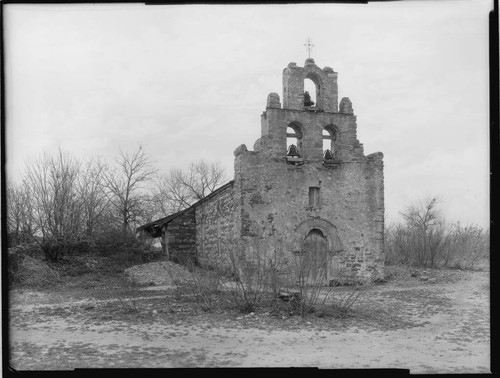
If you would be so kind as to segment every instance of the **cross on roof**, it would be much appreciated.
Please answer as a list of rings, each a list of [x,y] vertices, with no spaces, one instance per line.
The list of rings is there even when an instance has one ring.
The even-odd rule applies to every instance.
[[[310,56],[313,46],[314,48],[314,43],[313,45],[311,38],[307,38],[305,44],[303,45],[307,47],[306,48],[308,52],[308,58],[310,58]]]

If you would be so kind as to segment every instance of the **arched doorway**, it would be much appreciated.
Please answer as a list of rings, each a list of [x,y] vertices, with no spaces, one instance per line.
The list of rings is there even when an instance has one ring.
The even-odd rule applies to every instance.
[[[322,231],[318,229],[312,229],[307,235],[304,240],[300,274],[300,280],[305,284],[309,286],[319,286],[327,284],[327,270],[328,266],[327,261],[327,240]]]

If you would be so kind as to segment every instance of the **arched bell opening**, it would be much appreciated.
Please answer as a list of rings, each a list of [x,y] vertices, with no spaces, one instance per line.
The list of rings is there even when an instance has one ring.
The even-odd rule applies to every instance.
[[[303,135],[302,131],[302,127],[298,122],[293,122],[287,126],[287,131],[286,135],[287,153],[287,157],[297,158],[301,157],[302,141]]]
[[[321,95],[322,85],[322,81],[320,76],[315,73],[311,72],[305,75],[304,82],[304,108],[318,110],[322,109]]]
[[[337,137],[337,127],[333,125],[328,125],[323,128],[322,132],[323,144],[323,154],[324,160],[337,160],[338,156]]]

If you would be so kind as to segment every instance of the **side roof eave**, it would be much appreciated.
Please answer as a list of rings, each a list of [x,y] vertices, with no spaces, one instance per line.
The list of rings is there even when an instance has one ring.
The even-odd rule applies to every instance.
[[[232,180],[215,190],[211,193],[205,197],[201,199],[187,208],[178,212],[151,222],[144,225],[140,226],[136,229],[136,232],[150,228],[155,227],[162,227],[166,225],[178,217],[202,203],[213,197],[221,191],[231,186],[234,184],[234,180]]]

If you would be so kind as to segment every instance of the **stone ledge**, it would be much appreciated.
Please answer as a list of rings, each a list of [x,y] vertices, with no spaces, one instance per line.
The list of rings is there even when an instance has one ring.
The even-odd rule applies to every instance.
[[[326,167],[330,167],[335,168],[339,166],[342,162],[340,160],[336,160],[335,159],[331,160],[323,160],[323,165]]]
[[[304,164],[304,159],[299,157],[293,157],[287,156],[286,159],[287,163],[296,165],[300,165]]]

